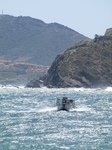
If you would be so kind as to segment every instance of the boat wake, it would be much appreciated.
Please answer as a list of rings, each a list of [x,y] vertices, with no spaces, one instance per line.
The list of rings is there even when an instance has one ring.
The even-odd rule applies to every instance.
[[[45,112],[56,111],[58,109],[55,107],[44,107],[46,108],[39,109],[38,112]]]
[[[83,106],[82,104],[82,106],[70,109],[69,112],[85,112],[90,111],[91,112],[92,111],[91,108],[90,108],[86,106]],[[37,112],[39,113],[50,112],[54,111],[58,111],[56,106],[52,107],[44,107],[38,110]]]
[[[75,112],[73,111],[78,112],[84,112],[91,111],[91,108],[90,108],[86,106],[79,106],[81,107],[77,107],[70,110],[70,112]]]

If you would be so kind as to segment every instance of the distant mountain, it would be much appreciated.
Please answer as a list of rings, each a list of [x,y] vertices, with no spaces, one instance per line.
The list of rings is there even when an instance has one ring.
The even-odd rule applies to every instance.
[[[37,64],[47,65],[51,65],[51,64],[56,56],[58,54],[72,45],[78,41],[88,39],[88,38],[69,28],[64,26],[57,23],[52,23],[48,24],[38,19],[36,19],[29,17],[21,17],[23,16],[15,17],[7,15],[1,15],[0,18],[0,60],[10,60],[16,62],[25,62]]]
[[[112,86],[112,28],[109,29],[108,28],[104,36],[100,36],[96,35],[95,36],[94,40],[85,41],[81,41],[75,44],[75,45],[58,55],[54,61],[48,72],[45,76],[40,79],[43,80],[44,85],[48,87],[99,87]]]

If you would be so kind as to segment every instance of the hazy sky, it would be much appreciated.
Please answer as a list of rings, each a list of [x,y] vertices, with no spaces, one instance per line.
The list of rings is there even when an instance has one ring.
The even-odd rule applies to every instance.
[[[21,16],[19,15],[26,16],[31,16],[31,17],[43,20],[46,23],[56,22],[66,26],[82,34],[91,38],[95,38],[94,37],[95,34],[104,35],[106,29],[112,27],[112,0],[0,0],[0,14],[7,14],[15,16]]]

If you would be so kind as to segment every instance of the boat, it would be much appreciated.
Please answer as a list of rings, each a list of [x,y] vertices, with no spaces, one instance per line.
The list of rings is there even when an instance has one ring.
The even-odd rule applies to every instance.
[[[57,109],[58,111],[63,110],[69,111],[71,109],[75,108],[75,101],[71,99],[66,98],[68,97],[64,97],[61,99],[57,98],[57,102],[56,103]]]

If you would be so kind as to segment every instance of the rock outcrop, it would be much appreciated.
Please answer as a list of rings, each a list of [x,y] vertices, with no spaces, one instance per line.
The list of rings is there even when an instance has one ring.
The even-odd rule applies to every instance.
[[[106,36],[112,36],[112,28],[110,28],[106,30],[105,35]]]
[[[62,88],[69,87],[90,87],[88,88],[101,87],[112,86],[112,38],[111,34],[112,30],[110,29],[108,30],[107,30],[104,36],[100,36],[96,35],[94,40],[86,41],[81,41],[76,44],[64,52],[61,53],[57,56],[52,65],[48,71],[47,74],[42,77],[41,80],[43,80],[43,84],[48,87],[54,87],[59,88],[64,87]]]
[[[31,80],[26,86],[26,88],[40,88],[41,87],[40,84],[39,80],[35,79]]]

